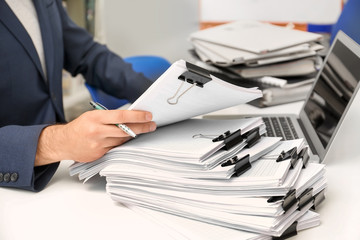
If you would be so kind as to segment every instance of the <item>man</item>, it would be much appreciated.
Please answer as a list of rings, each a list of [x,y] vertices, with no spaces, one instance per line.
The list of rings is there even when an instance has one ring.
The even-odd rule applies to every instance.
[[[141,95],[151,84],[150,80],[132,70],[131,66],[104,46],[94,42],[91,36],[72,22],[63,8],[60,0],[0,0],[0,100],[2,108],[0,112],[0,186],[20,188],[35,191],[40,191],[45,187],[55,172],[61,160],[68,159],[83,162],[93,161],[105,154],[108,150],[130,139],[128,135],[113,124],[124,123],[130,127],[135,133],[139,134],[155,130],[155,123],[151,121],[152,116],[150,112],[113,110],[105,111],[90,111],[83,114],[72,122],[65,124],[62,97],[62,69],[67,69],[72,75],[83,74],[88,84],[99,88],[112,95],[133,101]]]

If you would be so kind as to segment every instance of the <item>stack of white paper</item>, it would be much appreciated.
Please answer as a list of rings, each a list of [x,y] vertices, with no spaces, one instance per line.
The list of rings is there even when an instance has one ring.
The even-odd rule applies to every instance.
[[[152,133],[141,135],[134,139],[110,151],[104,156],[98,160],[91,163],[75,163],[70,169],[70,175],[78,174],[81,180],[86,179],[96,174],[107,165],[111,163],[119,162],[123,164],[129,164],[136,165],[140,167],[149,167],[160,170],[174,171],[181,176],[189,176],[199,177],[199,169],[202,178],[229,178],[233,173],[233,166],[216,168],[219,163],[237,155],[247,144],[246,139],[239,141],[229,150],[224,150],[224,141],[214,142],[212,140],[228,131],[233,132],[240,130],[241,134],[245,134],[257,127],[260,135],[265,134],[265,126],[260,117],[243,119],[218,121],[217,120],[191,119],[175,124],[163,127]],[[257,146],[244,152],[251,155],[251,161],[254,161],[262,155],[274,148],[279,142],[281,138],[264,138]]]
[[[299,154],[306,146],[303,139],[282,141],[278,138],[260,137],[264,133],[262,118],[246,118],[225,120],[207,119],[192,119],[159,128],[156,132],[143,135],[109,152],[96,162],[84,164],[74,164],[70,170],[72,175],[79,174],[80,179],[87,179],[97,173],[107,178],[107,191],[115,201],[144,207],[219,226],[246,231],[268,236],[280,236],[314,204],[314,197],[324,191],[326,184],[324,165],[310,163],[304,169],[302,158]],[[230,136],[216,143],[212,140],[228,131],[235,133],[238,129],[242,133],[228,150]],[[293,152],[292,158],[278,161],[283,152]],[[254,131],[258,137],[254,143],[250,137]],[[248,167],[238,172],[244,160]]]
[[[118,147],[113,149],[95,162],[87,163],[75,163],[70,168],[70,175],[78,174],[80,179],[86,180],[99,173],[107,178],[107,191],[114,200],[145,207],[227,228],[249,231],[264,236],[280,236],[313,205],[315,196],[323,192],[326,185],[323,165],[310,164],[303,170],[302,149],[306,148],[304,140],[281,141],[277,138],[264,137],[266,130],[262,118],[252,118],[221,120],[209,119],[188,119],[198,115],[250,101],[261,96],[261,92],[255,88],[242,88],[218,79],[202,69],[183,61],[177,61],[129,108],[136,110],[146,110],[152,112],[154,121],[159,125],[157,131],[141,135]],[[283,158],[284,152],[291,153],[289,158]]]
[[[316,51],[321,50],[323,47],[315,42],[321,40],[322,36],[318,34],[291,29],[257,21],[241,20],[198,31],[190,35],[190,40],[199,56],[205,62],[210,62],[216,65],[225,66],[229,66],[237,64],[245,64],[251,66],[262,65],[303,58],[316,55]]]
[[[200,240],[219,240],[217,239],[236,240],[240,239],[245,240],[268,240],[275,239],[271,236],[265,235],[234,229],[222,227],[205,223],[200,221],[196,221],[186,218],[179,217],[174,215],[148,209],[144,208],[140,208],[133,205],[125,205],[130,209],[156,223],[175,240],[191,240],[195,239]],[[293,236],[297,234],[297,232],[311,228],[320,225],[320,215],[317,213],[309,210],[295,222],[295,227],[291,226],[289,229],[289,236]]]
[[[274,25],[257,21],[245,20],[240,20],[198,31],[191,34],[189,39],[193,47],[194,63],[207,69],[215,75],[224,78],[228,78],[235,82],[244,83],[250,86],[259,86],[264,92],[263,98],[257,101],[253,103],[262,106],[268,106],[295,101],[303,100],[310,88],[322,63],[322,59],[319,55],[319,51],[325,48],[319,43],[322,38],[320,34],[302,31]]]
[[[101,171],[101,176],[106,176],[107,182],[107,191],[114,200],[180,216],[220,226],[274,236],[280,236],[289,226],[306,212],[313,204],[312,200],[299,207],[300,200],[295,200],[294,205],[284,206],[284,199],[269,202],[270,196],[283,196],[295,189],[293,199],[298,199],[311,188],[310,199],[325,189],[326,185],[326,180],[324,176],[324,165],[310,163],[306,168],[302,170],[302,161],[298,162],[294,168],[290,169],[289,160],[280,163],[276,163],[276,159],[262,158],[253,164],[252,168],[244,174],[238,177],[221,180],[199,179],[180,177],[168,171],[160,171],[145,167],[126,166],[126,164],[112,164]],[[279,166],[282,174],[278,173],[274,167],[270,170],[259,167],[262,163],[271,162],[281,165],[283,164],[288,166]],[[259,174],[256,178],[256,173],[262,169],[265,174]],[[270,176],[272,171],[274,176]]]

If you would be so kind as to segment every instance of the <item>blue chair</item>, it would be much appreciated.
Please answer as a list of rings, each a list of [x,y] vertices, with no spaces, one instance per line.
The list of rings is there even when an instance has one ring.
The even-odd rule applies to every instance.
[[[135,56],[124,58],[124,61],[131,63],[134,71],[143,73],[146,77],[154,81],[164,72],[171,66],[170,62],[164,58],[158,56],[144,55],[139,56]],[[101,90],[87,84],[85,84],[90,94],[93,101],[98,102],[105,106],[109,109],[116,109],[129,102],[125,99],[120,99],[107,94]]]
[[[348,0],[345,4],[341,14],[332,29],[330,42],[332,42],[334,39],[338,31],[341,30],[359,44],[360,44],[360,30],[359,26],[360,20],[360,1],[358,0]]]

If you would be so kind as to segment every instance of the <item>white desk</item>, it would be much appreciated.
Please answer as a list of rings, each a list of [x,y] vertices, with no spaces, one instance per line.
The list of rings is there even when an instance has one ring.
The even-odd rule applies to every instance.
[[[96,177],[85,184],[78,181],[76,177],[69,177],[67,168],[71,162],[67,161],[61,163],[59,170],[44,191],[38,193],[0,188],[0,240],[47,239],[98,239],[163,239],[170,240],[170,236],[160,230],[159,226],[126,208],[112,201],[105,191],[105,182],[104,178]],[[340,148],[332,149],[329,159],[327,169],[328,185],[327,198],[318,210],[322,222],[321,226],[303,232],[291,239],[360,239],[360,192],[359,188],[360,178],[360,149],[359,142],[360,130],[343,127],[340,138],[350,138],[354,140]],[[260,110],[246,105],[218,112],[222,114],[229,114],[265,112],[283,112],[298,113],[302,103],[294,103],[287,105]],[[347,121],[354,123],[360,122],[360,107],[358,111],[352,111]],[[356,149],[356,153],[348,150],[352,148]]]

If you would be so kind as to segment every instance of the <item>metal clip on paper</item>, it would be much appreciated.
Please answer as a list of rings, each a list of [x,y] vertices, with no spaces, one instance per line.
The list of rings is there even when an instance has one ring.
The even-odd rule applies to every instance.
[[[272,240],[281,240],[289,238],[297,235],[297,228],[298,222],[296,221],[286,229],[282,235],[278,237],[272,237]]]
[[[186,67],[189,71],[186,71],[178,77],[178,79],[183,81],[173,96],[167,99],[167,102],[172,105],[176,105],[181,97],[188,91],[193,87],[195,86],[203,88],[206,83],[212,80],[212,79],[208,71],[200,67],[195,65],[188,62],[186,62]],[[180,91],[185,82],[189,83],[192,85],[180,93]],[[174,99],[176,100],[172,101],[170,101]]]
[[[292,189],[284,196],[277,196],[271,197],[266,201],[269,203],[271,203],[279,201],[283,201],[282,205],[283,209],[285,212],[291,208],[293,206],[298,203],[298,201],[296,197],[296,189]]]
[[[313,195],[313,188],[309,188],[302,192],[298,198],[296,198],[296,189],[293,189],[288,192],[284,197],[280,196],[270,197],[267,202],[271,203],[272,202],[283,201],[282,205],[283,209],[285,212],[295,205],[296,204],[298,205],[298,209],[301,210],[303,207],[312,202],[313,203],[312,208],[315,209],[325,198],[325,188],[314,196]]]
[[[313,202],[313,188],[309,188],[305,190],[298,198],[298,209],[300,210],[309,203],[312,202]]]
[[[240,159],[236,156],[232,158],[221,164],[222,167],[230,166],[231,165],[235,165],[234,170],[234,172],[232,176],[236,176],[237,177],[239,176],[248,170],[252,167],[250,161],[250,155],[248,154],[246,155]]]
[[[246,147],[249,148],[250,148],[254,145],[259,141],[261,137],[260,133],[260,129],[261,128],[257,127],[244,134],[243,135],[246,139],[247,143]]]
[[[297,154],[297,148],[295,147],[286,152],[282,151],[276,161],[279,162],[286,160],[290,158],[291,158],[291,168],[294,168],[297,163],[299,159],[302,159],[303,164],[303,168],[307,168],[306,167],[309,161],[310,157],[308,153],[308,147],[303,148],[300,152],[301,153]]]
[[[290,159],[291,164],[291,168],[294,168],[298,161],[297,147],[295,147],[286,152],[284,151],[282,151],[276,160],[276,162],[280,162],[285,160]]]
[[[243,141],[243,137],[241,134],[241,129],[238,129],[238,130],[232,133],[230,131],[226,131],[225,133],[220,135],[212,140],[213,142],[224,141],[224,145],[223,149],[228,150],[235,146]]]
[[[302,149],[298,155],[298,159],[302,158],[303,166],[303,168],[307,168],[306,167],[309,161],[310,157],[308,153],[308,147],[306,147]]]
[[[325,189],[324,189],[318,193],[314,196],[313,197],[313,201],[314,199],[312,209],[315,210],[316,210],[319,204],[322,203],[322,202],[325,198]]]
[[[260,133],[259,127],[257,127],[244,134],[241,134],[241,128],[236,131],[232,133],[229,131],[227,131],[212,140],[214,142],[220,141],[224,141],[224,149],[227,150],[231,149],[231,148],[240,143],[245,139],[247,143],[246,147],[250,148],[261,138]]]
[[[322,190],[318,193],[314,195],[314,193],[313,188],[307,188],[298,198],[299,203],[298,206],[299,206],[298,209],[300,210],[305,206],[310,203],[312,203],[312,209],[316,210],[315,209],[325,198],[325,189]]]

